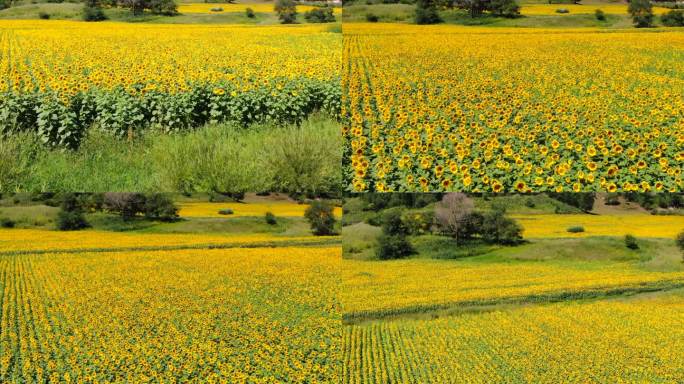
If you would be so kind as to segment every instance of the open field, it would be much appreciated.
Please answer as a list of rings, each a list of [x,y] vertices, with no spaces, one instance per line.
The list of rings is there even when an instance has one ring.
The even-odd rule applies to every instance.
[[[680,352],[684,346],[684,294],[679,294],[659,298],[542,305],[439,318],[434,320],[400,320],[382,323],[371,323],[346,327],[344,337],[344,358],[342,383],[423,383],[428,382],[451,383],[554,383],[560,380],[569,383],[612,382],[676,383],[684,380],[684,361]]]
[[[623,236],[629,234],[639,237],[660,238],[673,238],[684,229],[684,216],[675,215],[671,216],[661,216],[644,214],[632,217],[621,215],[585,215],[511,215],[524,227],[524,237],[529,238],[548,238],[606,236]],[[575,226],[582,226],[585,231],[577,233],[568,232],[567,229]]]
[[[0,260],[2,303],[0,378],[3,382],[58,381],[122,381],[137,382],[153,380],[195,382],[211,380],[241,380],[266,383],[295,382],[328,383],[337,376],[340,346],[339,305],[336,298],[339,248],[306,248],[284,247],[270,249],[196,250],[149,252],[88,253],[3,256]]]
[[[684,49],[684,33],[675,29],[658,33],[629,30],[608,33],[593,29],[568,29],[502,28],[384,24],[345,24],[343,102],[345,148],[344,169],[348,189],[358,191],[544,191],[681,191],[682,145],[684,70],[681,65]]]
[[[179,215],[182,217],[227,217],[218,213],[221,209],[232,209],[234,213],[228,216],[232,217],[239,217],[243,216],[260,217],[270,212],[279,217],[303,217],[308,205],[295,203],[290,201],[274,201],[269,203],[259,204],[230,203],[210,202],[196,202],[180,203]],[[335,211],[336,216],[342,217],[342,209],[336,206]]]

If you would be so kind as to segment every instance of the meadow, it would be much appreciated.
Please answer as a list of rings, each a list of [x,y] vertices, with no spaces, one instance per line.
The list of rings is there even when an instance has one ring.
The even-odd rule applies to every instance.
[[[338,297],[340,256],[339,237],[313,237],[300,228],[305,219],[278,217],[279,225],[265,224],[260,203],[243,203],[254,216],[214,218],[184,216],[179,223],[150,223],[146,228],[135,228],[135,224],[117,231],[103,229],[93,213],[87,216],[97,228],[81,231],[56,232],[48,225],[0,230],[0,382],[228,382],[273,383],[292,382],[327,383],[337,381],[341,346],[340,306]],[[50,217],[51,210],[38,204],[30,206],[1,206],[1,216],[18,209],[40,221],[39,213]],[[115,222],[115,215],[98,218]],[[231,223],[225,228],[214,228],[219,223]]]
[[[681,191],[683,106],[682,57],[684,50],[684,35],[677,29],[657,32],[622,30],[609,31],[587,28],[511,28],[467,27],[450,25],[424,26],[393,24],[345,24],[343,98],[344,171],[347,188],[352,191],[465,191],[482,192],[569,191]]]

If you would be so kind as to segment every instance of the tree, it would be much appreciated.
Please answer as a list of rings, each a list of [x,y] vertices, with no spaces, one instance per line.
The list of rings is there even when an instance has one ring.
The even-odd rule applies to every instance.
[[[666,26],[671,27],[684,26],[684,10],[673,10],[661,15],[661,22]]]
[[[89,225],[84,216],[81,202],[78,196],[74,194],[68,194],[63,197],[60,211],[58,212],[57,219],[57,228],[63,231],[74,230],[78,230],[89,227]]]
[[[335,234],[334,229],[336,221],[334,214],[334,207],[330,202],[321,200],[315,200],[306,210],[304,216],[309,222],[314,235],[319,236],[327,236]]]
[[[134,218],[139,213],[143,213],[146,200],[144,194],[134,193],[116,193],[112,192],[104,194],[104,202],[103,204],[104,208],[111,212],[119,214],[124,221],[128,221]]]
[[[278,16],[278,17],[282,24],[296,24],[296,17],[297,13],[296,8],[296,4],[294,0],[276,0],[274,9]]]
[[[178,209],[170,198],[164,194],[157,193],[145,197],[145,201],[143,207],[145,218],[149,220],[168,221],[174,221],[178,219]]]
[[[442,232],[453,237],[457,244],[461,228],[464,224],[466,219],[472,212],[474,208],[473,201],[466,195],[462,193],[447,193],[435,207],[435,219]]]
[[[102,21],[107,19],[107,17],[104,13],[100,0],[84,0],[84,6],[82,16],[83,20],[88,22],[97,21]]]
[[[654,17],[650,0],[629,0],[628,12],[632,17],[635,27],[640,28],[653,27],[653,19]]]
[[[429,24],[433,24],[440,23],[442,20],[438,14],[434,0],[418,0],[416,5],[415,14],[415,22],[422,25]]]
[[[516,244],[522,241],[522,227],[514,220],[505,216],[503,212],[499,210],[496,210],[485,213],[482,218],[481,233],[483,240],[489,243],[509,245]]]
[[[515,18],[520,16],[520,7],[515,0],[491,0],[490,5],[490,9],[493,16],[503,17],[508,18]]]

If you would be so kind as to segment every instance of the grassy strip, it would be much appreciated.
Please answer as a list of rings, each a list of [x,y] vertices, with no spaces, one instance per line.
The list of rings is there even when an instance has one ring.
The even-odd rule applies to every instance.
[[[345,325],[357,324],[377,320],[393,320],[410,317],[421,317],[442,314],[450,314],[475,313],[490,310],[492,306],[550,303],[568,301],[606,298],[611,296],[628,295],[684,288],[684,279],[680,278],[615,287],[601,287],[575,292],[562,291],[531,295],[479,300],[473,300],[436,304],[418,305],[384,310],[351,312],[343,314],[342,318]]]
[[[297,247],[336,245],[340,245],[340,240],[327,238],[319,240],[297,240],[275,241],[267,241],[247,243],[210,243],[186,245],[158,246],[126,247],[94,248],[53,249],[12,251],[0,252],[0,256],[32,255],[43,254],[66,253],[79,253],[90,252],[94,253],[101,252],[155,251],[164,251],[194,249],[219,249],[242,248],[273,248],[299,246]]]

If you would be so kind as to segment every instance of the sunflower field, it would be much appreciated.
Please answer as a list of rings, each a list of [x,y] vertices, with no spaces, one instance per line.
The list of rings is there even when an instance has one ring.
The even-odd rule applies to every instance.
[[[608,32],[589,29],[516,29],[479,27],[345,24],[343,68],[344,171],[349,191],[468,191],[477,192],[576,191],[681,191],[684,145],[684,33],[676,30],[667,32],[617,31]]]
[[[382,323],[378,322],[349,326],[344,330],[342,384],[419,383],[556,383],[560,381],[568,383],[682,383],[684,377],[684,296],[673,295],[651,300],[586,302],[544,305],[461,315],[428,320],[404,319]]]
[[[300,247],[283,245],[275,248],[204,249],[160,251],[92,252],[8,255],[0,257],[0,382],[163,382],[323,383],[338,382],[338,368],[341,363],[341,341],[340,308],[338,302],[340,247]]]
[[[0,135],[35,129],[44,142],[53,145],[77,147],[87,127],[94,126],[121,137],[134,136],[137,130],[151,128],[173,132],[216,122],[237,122],[245,125],[256,122],[273,122],[279,124],[298,122],[319,110],[335,117],[339,115],[341,95],[339,68],[342,39],[340,34],[327,32],[324,26],[163,25],[119,23],[94,24],[65,21],[44,22],[3,20],[0,27]]]

